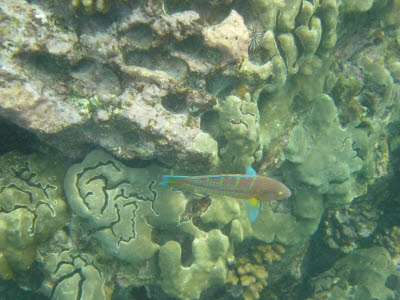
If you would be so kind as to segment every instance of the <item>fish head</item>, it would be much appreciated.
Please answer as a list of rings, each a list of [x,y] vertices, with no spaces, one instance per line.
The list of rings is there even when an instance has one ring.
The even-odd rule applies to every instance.
[[[284,184],[279,182],[273,189],[269,189],[260,194],[260,198],[265,201],[270,201],[279,200],[283,199],[288,198],[291,196],[291,192],[289,188],[285,185]]]

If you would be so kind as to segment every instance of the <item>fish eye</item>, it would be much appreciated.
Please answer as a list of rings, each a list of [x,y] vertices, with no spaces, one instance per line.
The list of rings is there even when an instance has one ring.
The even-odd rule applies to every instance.
[[[281,190],[279,193],[278,191],[278,195],[282,195],[283,193]]]

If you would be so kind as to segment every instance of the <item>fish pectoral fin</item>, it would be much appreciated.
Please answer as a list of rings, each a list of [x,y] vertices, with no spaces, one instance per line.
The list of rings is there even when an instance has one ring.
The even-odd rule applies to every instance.
[[[258,213],[260,209],[260,201],[255,197],[250,197],[246,203],[247,208],[249,216],[250,222],[252,223],[256,220]]]

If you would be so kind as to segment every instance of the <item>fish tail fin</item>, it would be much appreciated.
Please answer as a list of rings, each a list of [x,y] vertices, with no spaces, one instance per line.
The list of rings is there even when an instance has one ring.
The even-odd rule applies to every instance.
[[[180,179],[185,176],[180,176],[166,175],[162,175],[161,181],[157,184],[164,186],[171,186],[176,185],[180,183]]]
[[[256,220],[258,213],[260,209],[260,201],[255,197],[250,197],[246,203],[247,208],[249,216],[250,222],[252,223]]]

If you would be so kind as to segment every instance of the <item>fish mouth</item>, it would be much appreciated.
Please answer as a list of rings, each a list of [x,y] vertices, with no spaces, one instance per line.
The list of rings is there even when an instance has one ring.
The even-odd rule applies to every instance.
[[[279,197],[280,195],[279,199],[285,199],[290,197],[291,195],[291,191],[287,186],[283,185],[283,187],[281,191],[279,193]]]
[[[283,192],[284,199],[285,198],[289,198],[291,195],[292,194],[290,189],[289,188],[285,186],[285,188]]]

